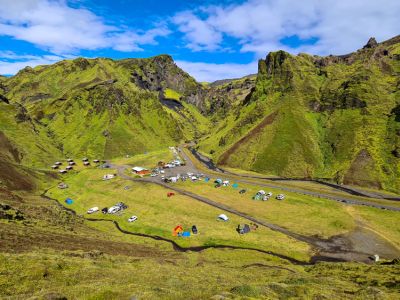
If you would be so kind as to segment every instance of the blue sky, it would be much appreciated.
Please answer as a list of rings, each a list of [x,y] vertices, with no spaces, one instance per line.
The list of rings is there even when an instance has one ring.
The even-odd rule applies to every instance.
[[[211,81],[219,79],[238,77],[257,72],[257,61],[271,51],[284,50],[294,54],[305,52],[319,55],[344,54],[362,47],[371,35],[381,41],[400,34],[400,2],[396,0],[351,0],[218,0],[172,0],[166,1],[146,0],[0,0],[0,74],[11,75],[26,66],[34,66],[82,56],[87,57],[107,57],[118,59],[133,57],[147,57],[165,53],[170,54],[178,65],[200,81]]]

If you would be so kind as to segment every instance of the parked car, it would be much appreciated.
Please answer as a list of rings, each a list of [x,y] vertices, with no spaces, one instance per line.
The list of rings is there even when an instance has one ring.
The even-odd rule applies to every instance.
[[[90,208],[87,212],[89,214],[91,214],[99,211],[99,208],[97,207],[92,207],[94,208]]]
[[[129,207],[127,205],[122,202],[120,202],[115,205],[115,206],[119,207],[121,211],[122,210],[127,209]]]
[[[137,220],[139,218],[136,216],[131,216],[128,220],[128,222],[133,222]]]
[[[113,206],[109,208],[108,211],[109,214],[113,214],[116,213],[121,210],[120,207],[116,206]]]
[[[276,199],[279,200],[284,200],[285,196],[282,194],[280,194],[276,196]]]

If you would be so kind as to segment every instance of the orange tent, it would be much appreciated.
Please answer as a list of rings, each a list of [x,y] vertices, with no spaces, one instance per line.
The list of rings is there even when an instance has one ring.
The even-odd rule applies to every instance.
[[[183,231],[183,227],[180,225],[179,225],[175,227],[173,231],[173,236],[177,236],[177,235],[182,233]]]

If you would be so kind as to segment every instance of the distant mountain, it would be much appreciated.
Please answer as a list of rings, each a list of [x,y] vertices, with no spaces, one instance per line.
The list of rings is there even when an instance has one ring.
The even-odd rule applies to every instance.
[[[328,178],[341,183],[354,184],[400,191],[400,35],[390,40],[379,44],[372,38],[364,48],[348,55],[321,57],[304,54],[294,56],[282,51],[271,53],[264,60],[259,60],[259,69],[254,90],[241,103],[230,110],[226,118],[220,119],[212,133],[200,141],[199,149],[205,153],[211,154],[215,161],[222,165],[289,177],[306,178]]]

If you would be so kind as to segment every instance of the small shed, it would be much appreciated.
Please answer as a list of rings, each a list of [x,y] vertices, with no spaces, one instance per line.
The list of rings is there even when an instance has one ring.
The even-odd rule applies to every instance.
[[[146,175],[150,173],[151,172],[147,169],[142,167],[135,166],[137,167],[133,167],[132,170],[135,174],[140,175]]]

